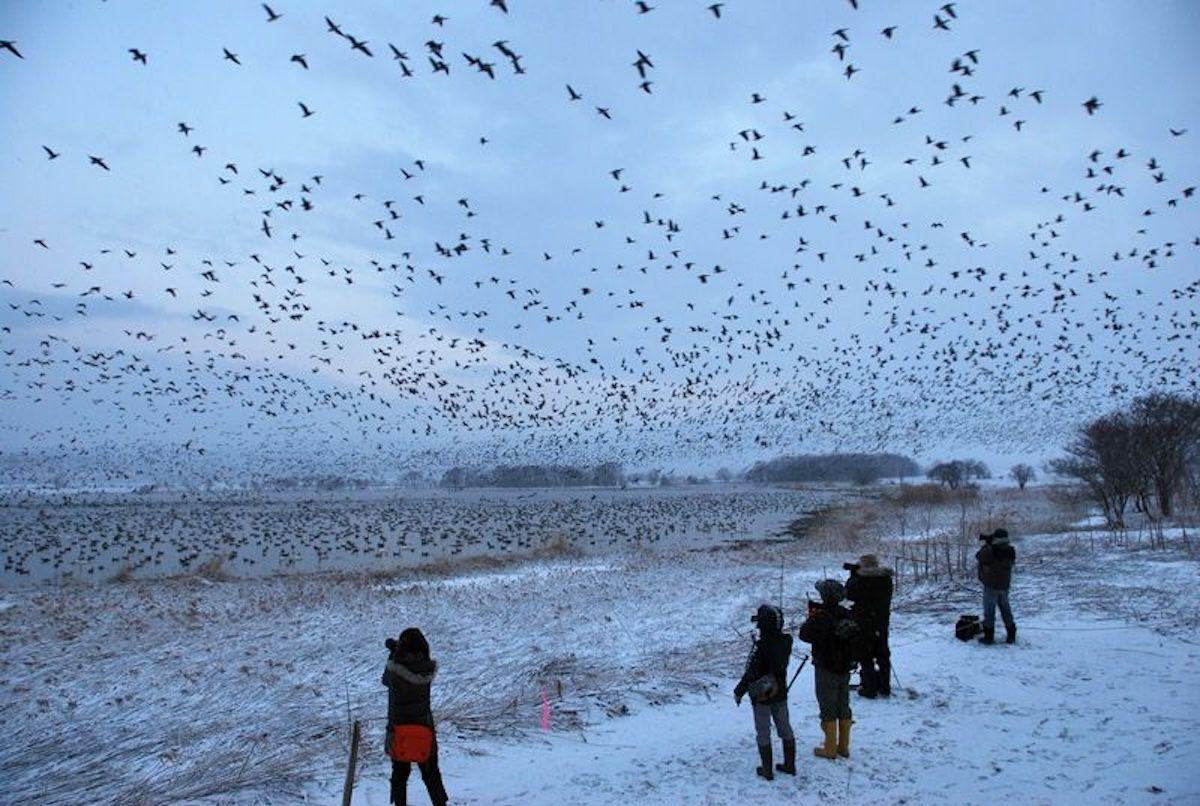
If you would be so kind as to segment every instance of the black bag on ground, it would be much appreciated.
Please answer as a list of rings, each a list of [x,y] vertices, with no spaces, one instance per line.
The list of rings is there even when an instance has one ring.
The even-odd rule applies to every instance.
[[[980,622],[980,617],[976,615],[961,615],[956,623],[955,630],[955,637],[962,641],[969,641],[975,638],[983,631]]]

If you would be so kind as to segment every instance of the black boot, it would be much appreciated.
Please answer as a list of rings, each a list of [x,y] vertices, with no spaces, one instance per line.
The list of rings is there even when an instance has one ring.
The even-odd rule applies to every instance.
[[[878,678],[872,664],[865,662],[860,665],[860,683],[858,692],[860,696],[870,699],[874,699],[877,695],[878,687]]]
[[[979,642],[986,645],[991,645],[995,643],[994,636],[994,627],[990,628],[985,627],[983,630],[983,635]]]
[[[775,765],[775,770],[785,774],[792,775],[796,775],[795,758],[796,744],[794,739],[782,741],[784,763]]]
[[[759,746],[759,750],[761,765],[756,768],[756,773],[768,781],[774,779],[772,746],[769,744]]]
[[[1016,624],[1006,626],[1006,644],[1015,644],[1017,632]]]

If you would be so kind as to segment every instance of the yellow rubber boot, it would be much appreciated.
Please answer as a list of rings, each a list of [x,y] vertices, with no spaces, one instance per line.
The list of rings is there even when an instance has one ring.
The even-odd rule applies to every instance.
[[[844,758],[850,758],[850,738],[852,719],[842,719],[837,722],[838,730],[837,754]]]
[[[821,722],[821,727],[824,734],[824,743],[814,748],[813,752],[815,756],[832,760],[837,758],[837,745],[838,741],[837,736],[838,723],[833,720]]]

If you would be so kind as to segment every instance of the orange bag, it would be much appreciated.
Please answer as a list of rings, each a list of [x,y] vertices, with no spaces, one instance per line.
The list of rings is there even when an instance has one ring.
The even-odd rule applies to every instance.
[[[385,744],[385,751],[393,761],[423,763],[427,762],[431,754],[434,737],[434,733],[428,726],[413,724],[391,725]]]

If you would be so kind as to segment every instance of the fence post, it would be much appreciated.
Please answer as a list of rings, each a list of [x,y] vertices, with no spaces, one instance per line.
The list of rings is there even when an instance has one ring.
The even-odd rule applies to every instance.
[[[347,769],[342,801],[343,806],[351,806],[352,797],[357,763],[357,757],[360,738],[360,722],[356,719],[353,724],[350,751],[349,763]]]

